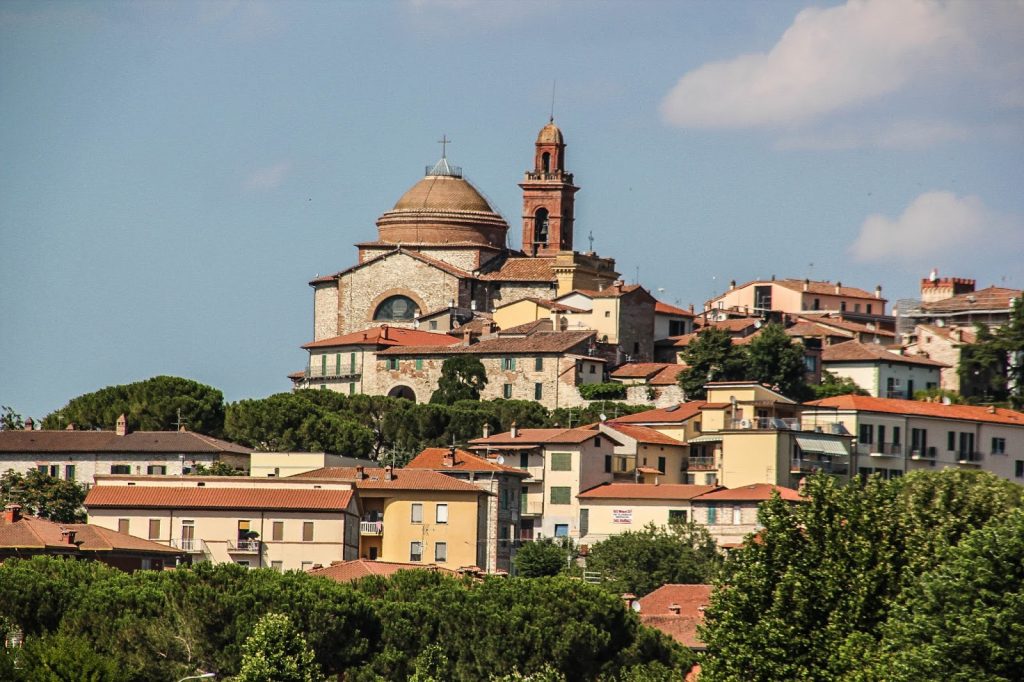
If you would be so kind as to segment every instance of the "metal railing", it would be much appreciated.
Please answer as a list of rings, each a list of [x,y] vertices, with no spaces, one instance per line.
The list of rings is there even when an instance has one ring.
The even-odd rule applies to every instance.
[[[229,539],[227,542],[227,548],[229,552],[238,553],[259,553],[261,550],[261,541],[253,539],[245,539],[233,540]]]
[[[325,371],[323,367],[307,367],[304,372],[305,378],[309,379],[312,378],[327,378],[347,380],[353,380],[357,379],[361,376],[361,372],[349,369],[327,368]]]
[[[848,471],[849,467],[847,461],[836,461],[831,459],[803,458],[792,458],[791,469],[791,473],[804,473],[819,472],[830,474],[845,475]]]
[[[732,419],[730,423],[730,429],[750,430],[792,430],[799,431],[801,428],[800,418],[760,417],[740,419]]]
[[[983,458],[983,453],[971,451],[972,452],[961,452],[957,453],[957,457],[958,463],[964,464],[969,463],[975,464],[980,462]]]
[[[170,545],[173,547],[189,553],[205,553],[205,544],[201,539],[195,538],[174,538],[170,540]]]
[[[549,172],[533,172],[527,171],[525,174],[527,180],[550,180],[563,181],[569,183],[573,183],[573,174],[561,171]]]
[[[383,532],[383,521],[360,521],[360,535],[381,535]]]
[[[937,456],[937,448],[934,446],[930,446],[926,448],[920,448],[911,450],[911,460],[934,460]]]
[[[901,456],[903,453],[903,445],[899,443],[886,443],[880,444],[858,443],[857,448],[859,454],[868,454],[872,456]]]
[[[690,470],[711,470],[716,468],[715,465],[714,457],[698,456],[698,457],[689,457],[688,468]]]

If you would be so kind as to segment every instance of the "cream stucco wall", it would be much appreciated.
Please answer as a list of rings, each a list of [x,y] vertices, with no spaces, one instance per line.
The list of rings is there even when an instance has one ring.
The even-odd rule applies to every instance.
[[[579,501],[581,511],[588,510],[588,531],[586,535],[580,535],[579,542],[592,544],[602,541],[611,536],[629,531],[640,531],[650,522],[659,527],[668,525],[670,511],[678,511],[685,512],[687,520],[691,518],[690,500],[664,500],[624,499],[618,500],[601,498],[599,499],[583,499]]]
[[[938,386],[941,378],[939,368],[917,365],[909,365],[901,363],[869,362],[860,363],[844,362],[840,363],[822,362],[822,368],[840,377],[849,378],[874,397],[909,399],[914,398],[909,391],[916,391]],[[894,382],[896,394],[889,396],[887,390],[890,377]]]

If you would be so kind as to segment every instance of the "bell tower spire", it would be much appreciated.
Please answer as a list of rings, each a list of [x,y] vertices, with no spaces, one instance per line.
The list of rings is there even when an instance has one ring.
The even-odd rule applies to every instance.
[[[519,185],[523,191],[523,227],[522,250],[529,256],[553,256],[560,251],[573,251],[574,194],[580,189],[573,185],[573,175],[565,171],[565,145],[561,131],[552,120],[541,129],[535,144],[535,160],[534,169],[525,173],[524,181]]]

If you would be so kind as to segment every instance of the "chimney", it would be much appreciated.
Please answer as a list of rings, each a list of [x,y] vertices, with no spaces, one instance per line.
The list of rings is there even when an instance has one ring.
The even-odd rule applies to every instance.
[[[186,425],[183,423],[179,425],[178,431],[184,433],[182,432],[186,432]]]
[[[74,431],[75,427],[74,423],[69,423],[65,428],[66,431]]]
[[[627,609],[632,609],[633,605],[637,598],[635,594],[627,592],[622,594],[621,598],[624,604]]]
[[[808,291],[809,289],[810,280],[806,278],[805,279],[803,283],[803,291]]]
[[[993,415],[996,414],[996,409],[994,405],[990,405],[989,407],[988,405],[988,413]]]
[[[364,466],[356,466],[355,480],[359,481],[364,480],[366,476],[365,474],[365,470]]]
[[[695,308],[693,303],[690,303],[689,306],[689,311],[692,315],[695,311]]]
[[[76,532],[62,527],[61,532],[61,540],[62,544],[71,545],[75,545],[75,540]]]
[[[771,280],[772,282],[776,281],[776,275],[774,274],[771,275]]]
[[[882,287],[879,283],[879,285],[876,285],[875,292],[875,298],[880,300],[882,292]]]
[[[731,280],[729,284],[729,290],[731,291],[735,289],[736,287],[736,282],[735,280]]]
[[[452,445],[445,454],[443,458],[443,466],[448,467],[453,467],[455,463],[455,452],[456,448]]]
[[[387,465],[385,468],[384,480],[389,481],[393,480],[394,476],[393,475],[393,469],[391,465]]]
[[[485,422],[483,426],[483,438],[489,438],[491,434],[491,428],[490,424]]]
[[[13,523],[19,521],[21,517],[21,505],[14,503],[9,503],[4,508],[4,523]]]
[[[464,327],[462,334],[463,338],[463,343],[468,346],[473,344],[473,336],[471,328],[468,325]]]
[[[835,285],[835,294],[840,294],[841,288],[842,286],[841,281],[837,281]]]
[[[24,430],[29,431],[34,430],[34,423],[33,418],[29,417],[24,420]]]
[[[381,325],[380,339],[384,340],[388,340],[389,338],[388,334],[389,328],[387,324]]]
[[[519,433],[518,426],[517,428],[517,424],[514,420],[510,426],[510,437],[514,439],[518,437]]]
[[[668,611],[675,615],[681,615],[681,608],[679,604],[675,603],[668,604]]]
[[[117,436],[123,436],[127,434],[127,426],[126,415],[122,414],[117,418],[116,427],[115,431]]]

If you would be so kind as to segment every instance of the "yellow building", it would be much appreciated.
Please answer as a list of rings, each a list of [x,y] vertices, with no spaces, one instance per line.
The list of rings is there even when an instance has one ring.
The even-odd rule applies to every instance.
[[[351,483],[337,482],[323,485],[270,478],[188,476],[96,476],[96,484],[89,492],[84,503],[91,524],[124,533],[131,534],[183,550],[192,561],[230,562],[255,568],[266,567],[281,570],[307,570],[316,565],[328,565],[333,561],[356,558],[359,535],[359,501]]]
[[[355,486],[360,498],[362,513],[359,529],[359,558],[431,564],[454,570],[472,566],[482,567],[487,565],[487,506],[484,499],[490,494],[472,484],[430,470],[351,467],[329,467],[290,477],[287,481],[299,480],[323,485],[348,483]]]

